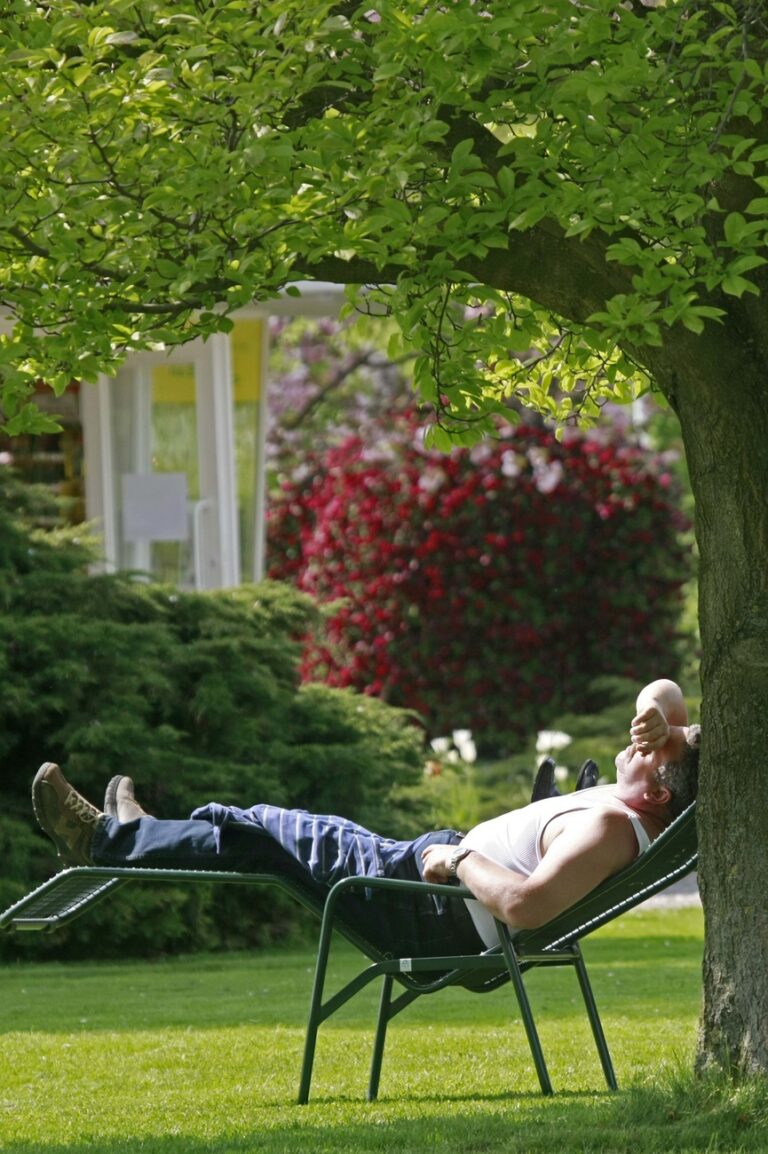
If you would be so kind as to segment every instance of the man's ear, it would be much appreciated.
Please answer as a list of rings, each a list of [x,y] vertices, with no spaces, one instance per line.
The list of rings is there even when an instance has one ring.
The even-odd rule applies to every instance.
[[[652,788],[647,790],[644,794],[644,798],[658,805],[668,805],[672,798],[672,791],[665,785],[658,783]]]

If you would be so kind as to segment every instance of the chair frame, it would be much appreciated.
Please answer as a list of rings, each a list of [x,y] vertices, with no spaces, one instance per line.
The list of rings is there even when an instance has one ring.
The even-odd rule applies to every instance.
[[[618,1084],[579,940],[694,871],[697,860],[694,802],[636,860],[544,926],[518,932],[497,921],[500,945],[476,954],[418,958],[393,957],[373,945],[345,921],[338,903],[352,890],[396,890],[429,893],[450,901],[473,897],[465,887],[385,878],[347,877],[326,891],[307,879],[270,872],[236,872],[93,866],[73,867],[61,871],[0,914],[0,930],[52,932],[132,882],[212,883],[277,886],[321,918],[321,923],[298,1094],[300,1105],[309,1100],[318,1032],[321,1025],[374,979],[383,978],[366,1098],[373,1102],[378,1093],[388,1023],[417,998],[453,986],[464,986],[476,993],[489,992],[511,981],[543,1095],[554,1093],[523,975],[530,968],[571,966],[575,971],[607,1086],[614,1091]],[[371,962],[329,998],[324,993],[334,931],[356,946]]]

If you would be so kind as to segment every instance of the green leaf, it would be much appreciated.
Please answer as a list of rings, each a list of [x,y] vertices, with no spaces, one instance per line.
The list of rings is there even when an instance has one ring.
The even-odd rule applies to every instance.
[[[516,182],[514,170],[506,166],[499,169],[496,174],[496,178],[500,189],[503,195],[507,197],[514,195]]]
[[[61,432],[62,427],[55,415],[45,413],[32,403],[28,403],[13,417],[0,426],[3,433],[9,437],[15,437],[24,434],[40,434]]]
[[[431,424],[426,430],[424,437],[424,444],[427,449],[435,449],[441,452],[450,452],[454,445],[455,441],[454,437],[444,428],[440,425],[436,424]]]
[[[762,266],[768,263],[767,258],[756,254],[748,254],[738,258],[728,265],[727,271],[729,275],[740,275],[746,272]]]
[[[120,46],[134,43],[139,39],[139,35],[134,31],[126,30],[123,31],[111,33],[105,37],[104,42],[109,45],[116,46]]]
[[[746,293],[752,293],[759,296],[759,289],[756,285],[740,276],[728,275],[721,282],[722,290],[727,294],[739,298]]]
[[[454,148],[451,155],[451,166],[457,165],[463,160],[467,158],[473,151],[473,142],[471,137],[466,137],[457,144]]]
[[[400,75],[402,71],[402,64],[396,60],[392,60],[381,64],[375,71],[373,75],[373,82],[377,83]]]
[[[508,225],[509,231],[524,231],[536,225],[547,213],[547,204],[538,202],[531,205],[513,218]]]
[[[755,235],[762,227],[761,222],[748,222],[742,214],[737,212],[732,212],[726,218],[724,224],[724,232],[726,240],[733,245],[737,245],[747,237]]]

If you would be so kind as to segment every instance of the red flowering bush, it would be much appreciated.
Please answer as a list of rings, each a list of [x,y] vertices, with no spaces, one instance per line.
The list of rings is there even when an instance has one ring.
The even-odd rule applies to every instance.
[[[305,459],[301,477],[284,482],[269,515],[270,576],[293,581],[329,607],[326,634],[308,640],[303,675],[337,686],[351,686],[420,712],[431,735],[468,726],[488,750],[507,747],[555,712],[586,706],[589,682],[606,673],[641,680],[674,673],[676,625],[688,562],[678,534],[684,523],[669,492],[670,480],[647,455],[602,432],[568,433],[560,443],[546,429],[505,427],[498,441],[445,455],[423,449],[418,417],[411,413],[395,418],[374,448],[353,436],[318,459]]]

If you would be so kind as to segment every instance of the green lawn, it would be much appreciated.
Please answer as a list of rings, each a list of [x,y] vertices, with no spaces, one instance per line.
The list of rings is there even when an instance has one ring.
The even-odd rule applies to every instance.
[[[699,909],[632,913],[588,939],[585,950],[622,1090],[607,1093],[572,973],[552,970],[528,976],[556,1094],[542,1099],[509,987],[485,997],[452,990],[414,1005],[390,1027],[379,1102],[364,1102],[376,991],[368,991],[321,1031],[311,1103],[303,1108],[295,1104],[312,967],[311,951],[275,951],[258,955],[200,956],[160,963],[11,965],[3,968],[0,1008],[0,1150],[28,1154],[132,1153],[193,1154],[384,1151],[388,1154],[591,1151],[661,1154],[666,1151],[765,1151],[768,1147],[768,1097],[755,1087],[733,1092],[698,1089],[688,1079],[699,1005],[702,923]],[[339,979],[356,965],[355,951],[340,945],[334,971]]]

